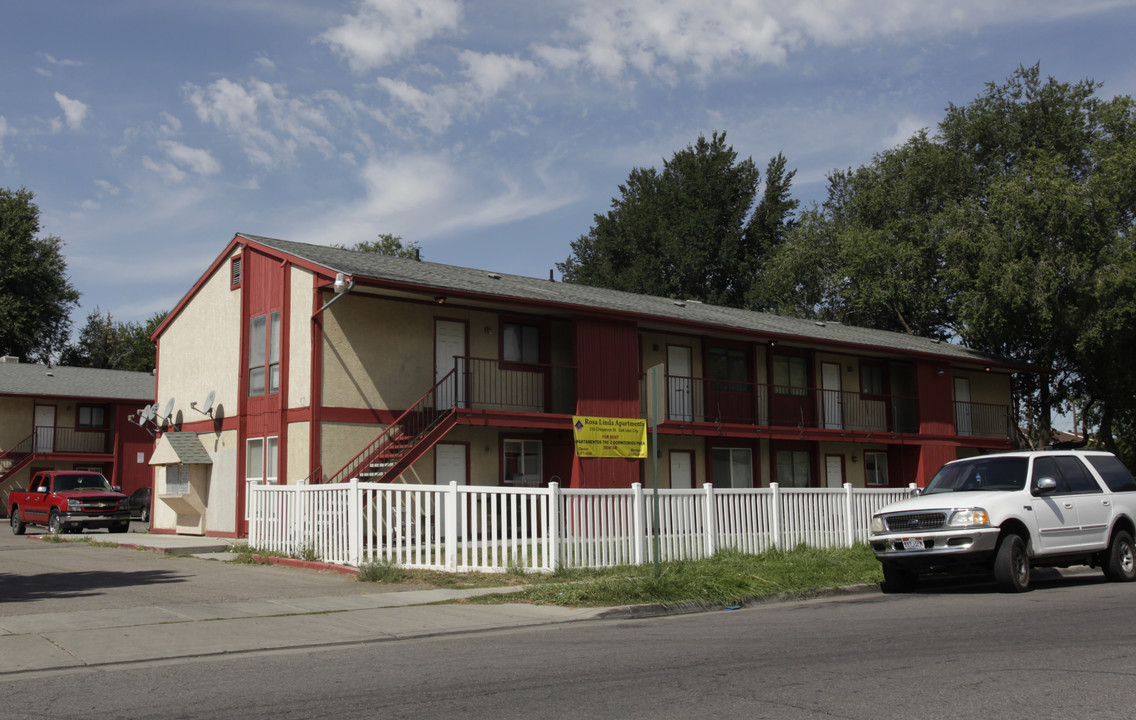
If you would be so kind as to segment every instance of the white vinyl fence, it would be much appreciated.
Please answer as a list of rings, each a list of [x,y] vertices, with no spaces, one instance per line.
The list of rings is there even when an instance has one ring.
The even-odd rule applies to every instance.
[[[450,571],[501,572],[512,569],[550,573],[561,567],[604,567],[654,562],[655,532],[654,493],[637,483],[629,489],[580,490],[560,488],[555,482],[546,488],[513,488],[352,482],[339,484],[277,486],[250,484],[247,499],[250,546],[260,550],[318,558],[326,562],[357,566],[380,561],[408,568]],[[707,557],[724,548],[750,553],[805,544],[820,547],[850,546],[867,540],[871,514],[886,504],[908,497],[912,489],[807,488],[715,489],[710,483],[698,490],[658,490],[659,561]]]

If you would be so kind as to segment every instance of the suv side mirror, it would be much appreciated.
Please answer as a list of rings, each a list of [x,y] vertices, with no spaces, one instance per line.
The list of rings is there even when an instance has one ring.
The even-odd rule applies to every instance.
[[[1041,495],[1052,492],[1058,487],[1055,479],[1051,477],[1044,477],[1037,480],[1034,489],[1034,494]]]

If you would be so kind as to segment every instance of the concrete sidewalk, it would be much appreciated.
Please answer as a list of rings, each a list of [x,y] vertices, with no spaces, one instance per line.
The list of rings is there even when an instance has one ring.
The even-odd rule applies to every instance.
[[[482,588],[466,590],[378,591],[373,593],[189,604],[168,603],[151,606],[0,616],[0,676],[38,671],[288,648],[307,648],[530,626],[593,619],[612,614],[611,608],[572,609],[524,604],[482,605],[430,605],[434,603],[511,589],[507,588]],[[97,540],[173,554],[217,558],[227,553],[229,543],[221,540],[133,533],[100,535]]]

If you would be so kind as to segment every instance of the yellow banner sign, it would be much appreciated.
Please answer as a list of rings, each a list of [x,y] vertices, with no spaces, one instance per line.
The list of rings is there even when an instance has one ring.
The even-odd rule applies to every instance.
[[[577,457],[606,457],[643,458],[647,457],[647,421],[642,419],[608,418],[573,416],[573,424]]]

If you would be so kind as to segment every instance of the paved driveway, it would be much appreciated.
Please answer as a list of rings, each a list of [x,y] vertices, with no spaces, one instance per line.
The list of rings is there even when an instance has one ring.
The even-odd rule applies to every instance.
[[[323,596],[364,595],[408,589],[357,582],[353,576],[332,572],[257,565],[234,565],[213,560],[165,555],[148,551],[94,546],[84,542],[45,542],[36,535],[14,536],[9,528],[0,526],[0,617],[19,615],[188,604],[203,604]],[[68,534],[67,539],[86,537],[97,539],[106,533],[94,531],[82,536]],[[138,540],[144,543],[145,537],[139,533]]]

